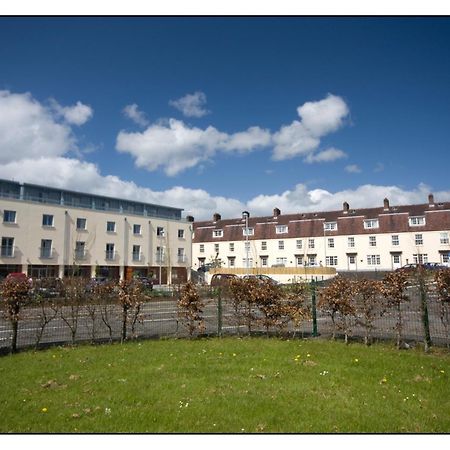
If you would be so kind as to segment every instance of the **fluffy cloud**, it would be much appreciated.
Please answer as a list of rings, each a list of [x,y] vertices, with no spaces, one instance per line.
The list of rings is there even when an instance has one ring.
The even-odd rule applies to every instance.
[[[128,118],[132,120],[139,125],[144,127],[148,125],[149,123],[144,113],[138,109],[138,105],[134,103],[134,104],[127,105],[123,110],[123,114]]]
[[[189,117],[197,117],[195,118],[203,117],[210,112],[203,107],[206,105],[206,95],[202,92],[198,91],[193,94],[189,94],[176,100],[169,101],[169,104],[177,109],[182,112],[184,116]]]
[[[134,132],[120,131],[117,137],[116,148],[119,152],[131,153],[137,166],[146,168],[151,171],[163,168],[167,175],[174,175],[212,159],[219,152],[235,152],[239,153],[250,152],[263,148],[273,147],[272,159],[277,160],[284,160],[299,156],[303,156],[306,163],[330,162],[348,156],[341,150],[330,148],[317,153],[322,137],[342,127],[349,112],[347,105],[340,97],[329,94],[325,99],[315,102],[308,102],[296,109],[301,120],[295,120],[289,125],[283,125],[275,134],[256,126],[231,134],[223,132],[211,126],[203,129],[186,125],[183,121],[171,119],[164,123],[152,124],[142,132]],[[198,105],[197,99],[203,99],[202,92],[171,102],[192,116]],[[136,105],[130,105],[125,109],[128,116],[144,125]]]
[[[150,170],[155,170],[162,166],[169,177],[175,175],[182,171],[195,166],[201,162],[209,160],[219,151],[233,152],[231,151],[242,152],[249,151],[267,144],[270,140],[270,133],[257,127],[251,127],[246,131],[230,135],[219,131],[212,126],[202,129],[195,127],[190,127],[178,120],[170,119],[167,124],[155,124],[148,127],[145,131],[131,133],[123,131],[119,132],[116,143],[116,149],[120,152],[129,153],[135,158],[135,162],[138,167],[144,167]]]
[[[307,161],[314,162],[314,157],[313,152],[317,149],[320,143],[320,138],[332,132],[336,131],[343,126],[345,118],[349,115],[349,110],[343,99],[334,95],[329,94],[325,99],[315,102],[307,102],[296,109],[301,121],[295,120],[290,125],[282,126],[279,131],[274,134],[273,139],[274,144],[273,159],[279,161],[293,158],[300,155],[305,156]]]
[[[345,167],[345,171],[349,173],[361,173],[361,170],[358,165],[354,164],[350,164],[352,165],[348,165]]]
[[[0,163],[5,163],[22,158],[38,157],[42,155],[59,156],[76,148],[76,141],[69,126],[64,123],[58,123],[51,108],[47,108],[34,99],[29,93],[18,94],[7,91],[0,91]]]
[[[58,112],[62,115],[68,124],[80,126],[82,125],[92,118],[93,114],[93,111],[91,107],[82,103],[78,101],[75,106],[63,107],[59,105],[57,107]]]

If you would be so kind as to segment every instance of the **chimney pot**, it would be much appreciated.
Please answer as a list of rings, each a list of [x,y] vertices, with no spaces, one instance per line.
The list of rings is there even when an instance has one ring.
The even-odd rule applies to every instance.
[[[384,202],[384,210],[389,210],[389,202],[388,198],[385,198],[383,202]]]
[[[428,197],[429,205],[430,207],[434,207],[435,206],[434,203],[434,196],[431,192]]]
[[[186,220],[189,222],[194,222],[194,217],[190,215],[188,215],[187,217],[186,215]]]
[[[215,213],[213,216],[213,221],[216,222],[221,220],[221,215],[219,213]]]
[[[281,213],[280,209],[276,208],[274,208],[273,211],[273,215],[274,217],[278,217]]]
[[[348,202],[344,202],[343,205],[343,211],[344,213],[348,213],[349,209],[349,205]]]

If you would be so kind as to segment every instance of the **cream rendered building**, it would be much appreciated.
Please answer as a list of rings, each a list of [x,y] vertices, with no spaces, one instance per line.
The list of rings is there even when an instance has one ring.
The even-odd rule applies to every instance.
[[[33,277],[49,276],[62,277],[76,273],[88,277],[98,275],[116,278],[129,278],[134,275],[150,276],[159,284],[184,282],[190,278],[192,225],[192,221],[181,217],[181,209],[46,187],[0,180],[1,251],[0,256],[0,275],[4,276],[10,272],[23,272]]]
[[[216,259],[221,261],[223,270],[240,274],[247,273],[264,273],[283,282],[315,275],[329,275],[328,271],[320,268],[332,268],[338,272],[392,271],[407,264],[430,262],[450,265],[450,203],[436,203],[431,193],[426,204],[416,205],[390,206],[388,199],[384,199],[383,206],[378,208],[353,209],[345,202],[341,211],[336,211],[282,215],[276,207],[272,216],[240,218],[224,220],[216,213],[212,221],[196,222],[194,226],[193,253],[193,270]]]

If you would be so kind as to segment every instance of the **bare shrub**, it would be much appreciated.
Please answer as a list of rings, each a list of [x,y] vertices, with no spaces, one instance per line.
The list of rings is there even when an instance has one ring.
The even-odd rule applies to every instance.
[[[203,316],[203,312],[204,304],[201,299],[194,283],[190,281],[181,288],[179,298],[177,304],[178,312],[178,316],[183,324],[187,329],[190,337],[192,337],[196,331],[202,333],[205,329],[205,322]]]

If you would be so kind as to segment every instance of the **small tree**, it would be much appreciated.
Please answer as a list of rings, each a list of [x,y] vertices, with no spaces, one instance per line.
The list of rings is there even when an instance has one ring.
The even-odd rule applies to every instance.
[[[133,310],[136,312],[134,322],[132,322],[132,332],[134,332],[134,326],[141,307],[142,299],[142,291],[140,283],[121,279],[117,285],[117,297],[122,309],[122,325],[121,342],[125,341],[127,338],[127,324],[129,320],[129,315]]]
[[[309,286],[305,283],[294,283],[286,288],[281,306],[283,315],[294,324],[294,331],[293,336],[295,337],[296,332],[304,320],[308,320],[311,316],[311,311],[307,304],[307,299],[310,293]]]
[[[5,279],[0,286],[0,293],[4,307],[4,311],[5,317],[11,322],[12,329],[11,352],[13,353],[17,351],[17,342],[19,321],[21,308],[29,302],[29,296],[31,287],[29,281],[25,279],[17,279],[13,278],[11,279]]]
[[[405,271],[395,271],[387,274],[382,281],[382,287],[381,287],[383,296],[388,300],[388,306],[395,307],[397,314],[397,321],[394,328],[397,334],[397,348],[400,348],[403,330],[403,320],[401,308],[404,302],[409,301],[409,297],[406,292],[406,290],[408,283],[408,277]]]
[[[113,336],[113,319],[115,310],[114,297],[113,299],[115,283],[111,282],[107,282],[105,283],[100,283],[92,285],[90,292],[90,303],[97,306],[97,308],[100,312],[100,316],[103,323],[108,328],[109,337],[109,341],[112,342]],[[95,317],[90,319],[94,321]]]
[[[252,325],[257,318],[254,312],[253,298],[251,293],[258,280],[251,278],[246,279],[240,278],[232,278],[227,287],[230,294],[230,299],[238,332],[240,335],[240,327],[243,323],[247,325],[247,329],[249,334],[251,333]]]
[[[442,269],[435,274],[436,288],[440,309],[440,320],[444,327],[447,347],[450,347],[450,337],[449,333],[450,319],[450,269]]]
[[[36,330],[36,337],[35,348],[37,349],[40,343],[46,327],[50,322],[56,318],[60,309],[60,306],[57,300],[53,299],[48,299],[44,297],[39,293],[34,296],[33,304],[38,308],[37,316],[39,321],[39,326]]]
[[[354,290],[353,287],[353,282],[349,279],[339,275],[331,280],[330,284],[321,291],[319,297],[318,307],[328,312],[331,317],[333,325],[333,331],[332,338],[335,339],[336,330],[339,329],[343,331],[345,342],[348,343],[348,337],[351,330],[351,319],[355,312],[355,307],[353,301]]]
[[[194,283],[189,280],[181,289],[177,305],[178,309],[178,316],[186,327],[189,333],[189,336],[192,337],[195,331],[203,332],[205,329],[205,322],[203,316],[203,312],[204,304],[201,299]]]
[[[383,315],[382,304],[380,299],[381,291],[381,285],[380,281],[367,279],[362,278],[354,282],[354,292],[356,296],[356,300],[355,305],[357,317],[357,324],[361,325],[364,329],[364,342],[367,346],[371,341],[371,333],[374,328],[374,322],[377,317]]]
[[[71,335],[71,341],[74,345],[75,343],[81,309],[86,299],[86,292],[85,285],[81,279],[77,277],[68,277],[64,279],[64,303],[61,307],[61,318],[68,327],[69,327]]]

